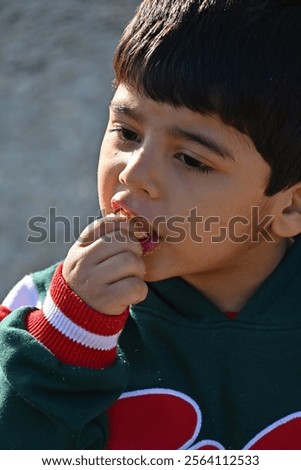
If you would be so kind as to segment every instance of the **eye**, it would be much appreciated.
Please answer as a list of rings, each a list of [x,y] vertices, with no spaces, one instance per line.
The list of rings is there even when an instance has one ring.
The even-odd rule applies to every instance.
[[[182,153],[177,153],[175,156],[176,159],[184,163],[186,167],[187,167],[192,170],[198,171],[204,173],[209,173],[213,171],[213,169],[207,165],[197,159],[194,158],[186,154]]]
[[[135,132],[129,129],[122,127],[117,127],[113,129],[110,131],[118,134],[120,138],[124,141],[134,141],[138,142],[138,134]]]

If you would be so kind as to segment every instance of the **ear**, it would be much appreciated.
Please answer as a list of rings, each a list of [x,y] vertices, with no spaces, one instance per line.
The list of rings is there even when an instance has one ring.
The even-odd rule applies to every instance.
[[[287,238],[293,237],[301,233],[301,182],[292,187],[275,195],[277,199],[274,206],[275,212],[275,216],[272,222],[271,227],[274,233],[280,237]]]

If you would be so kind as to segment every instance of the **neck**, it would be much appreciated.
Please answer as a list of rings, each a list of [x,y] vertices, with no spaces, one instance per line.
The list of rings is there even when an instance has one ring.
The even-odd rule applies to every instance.
[[[258,250],[255,258],[254,253],[250,251],[251,256],[247,256],[244,260],[240,257],[227,269],[209,271],[200,275],[188,275],[183,278],[204,295],[222,311],[227,312],[227,311],[240,312],[250,298],[275,269],[284,256],[290,244],[288,240],[280,240],[270,247],[264,246],[262,250]]]

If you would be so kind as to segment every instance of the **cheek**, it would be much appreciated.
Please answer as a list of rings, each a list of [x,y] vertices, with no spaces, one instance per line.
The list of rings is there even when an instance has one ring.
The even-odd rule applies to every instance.
[[[100,208],[107,208],[110,203],[110,201],[117,183],[118,183],[118,170],[112,159],[107,158],[106,154],[104,153],[102,148],[100,155],[98,167],[97,179],[98,193]]]

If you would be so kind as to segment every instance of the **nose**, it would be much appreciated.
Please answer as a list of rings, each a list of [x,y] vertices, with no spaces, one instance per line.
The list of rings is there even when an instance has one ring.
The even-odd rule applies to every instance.
[[[126,155],[126,159],[125,166],[119,175],[119,182],[137,192],[141,192],[153,199],[159,198],[161,193],[162,187],[163,168],[158,157],[154,148],[149,148],[145,147],[137,149],[131,153]]]

